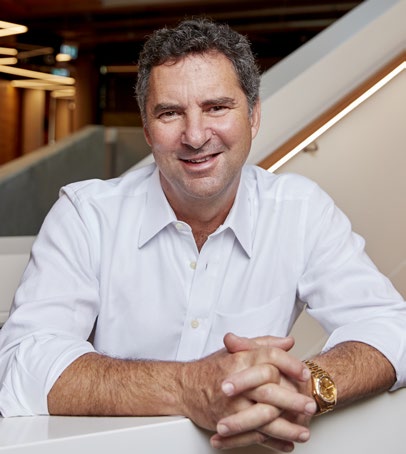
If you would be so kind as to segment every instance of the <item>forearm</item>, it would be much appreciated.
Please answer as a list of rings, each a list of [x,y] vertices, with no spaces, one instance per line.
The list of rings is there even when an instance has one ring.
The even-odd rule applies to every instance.
[[[110,415],[114,416],[125,415],[165,415],[182,413],[180,396],[182,368],[185,364],[172,362],[138,361],[115,359],[95,353],[88,353],[75,360],[62,374],[55,383],[48,395],[48,409],[50,414],[59,415]]]
[[[273,339],[268,342],[276,347],[261,347],[245,351],[230,353],[224,349],[197,361],[183,363],[177,362],[138,361],[114,359],[93,353],[84,354],[68,366],[55,383],[48,395],[48,409],[50,414],[81,415],[171,415],[178,414],[188,417],[203,428],[214,430],[220,419],[253,406],[253,399],[238,393],[234,396],[226,395],[222,389],[222,384],[229,375],[247,370],[255,370],[256,366],[275,362],[284,373],[299,380],[306,369],[300,360],[292,358],[281,348],[291,341]],[[311,399],[304,397],[295,406],[300,412]],[[279,368],[273,368],[274,372],[279,376]]]
[[[358,342],[345,342],[318,356],[314,360],[318,365],[329,373],[333,379],[337,387],[337,400],[338,405],[343,405],[358,399],[366,397],[389,389],[394,383],[396,379],[396,375],[392,365],[385,356],[373,347],[364,343]]]

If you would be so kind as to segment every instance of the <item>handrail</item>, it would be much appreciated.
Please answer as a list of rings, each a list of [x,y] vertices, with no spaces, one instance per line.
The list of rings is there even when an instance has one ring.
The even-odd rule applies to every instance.
[[[324,125],[336,116],[376,84],[400,65],[406,61],[406,51],[404,50],[365,81],[349,93],[341,98],[340,100],[295,134],[257,164],[262,168],[269,169],[286,156],[293,150]]]

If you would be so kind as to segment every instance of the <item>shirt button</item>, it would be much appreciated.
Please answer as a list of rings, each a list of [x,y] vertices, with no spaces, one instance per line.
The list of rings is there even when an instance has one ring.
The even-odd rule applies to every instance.
[[[199,326],[199,321],[195,319],[191,321],[191,326],[193,329],[197,329]]]
[[[198,264],[194,261],[191,261],[190,264],[190,269],[191,267],[194,271],[196,269],[197,265]]]
[[[178,231],[184,230],[183,229],[183,224],[181,223],[176,223],[175,226]]]

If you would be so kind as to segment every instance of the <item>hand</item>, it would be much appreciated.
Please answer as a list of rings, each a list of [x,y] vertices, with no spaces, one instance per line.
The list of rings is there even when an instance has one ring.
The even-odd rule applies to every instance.
[[[231,351],[223,349],[201,360],[191,363],[186,363],[183,372],[182,382],[183,390],[183,406],[182,413],[189,417],[200,426],[214,431],[220,418],[221,419],[252,407],[255,403],[247,394],[237,392],[233,395],[228,395],[224,393],[221,386],[226,378],[260,365],[274,364],[273,368],[277,373],[279,378],[280,371],[285,375],[296,380],[303,380],[303,373],[306,369],[300,360],[287,356],[286,350],[293,346],[293,340],[289,338],[268,338],[245,339],[228,334],[225,341]]]
[[[222,384],[223,391],[231,397],[243,395],[254,403],[250,406],[245,408],[234,414],[220,420],[217,426],[217,434],[212,437],[213,446],[219,448],[226,448],[249,445],[255,443],[263,443],[276,449],[288,451],[293,449],[293,441],[304,442],[309,438],[308,426],[310,421],[310,416],[316,412],[316,406],[314,400],[306,395],[307,382],[310,377],[308,369],[298,360],[285,353],[283,357],[285,370],[289,369],[288,363],[292,362],[292,367],[297,367],[297,374],[291,374],[288,379],[283,370],[279,368],[280,360],[265,364],[259,364],[229,376]],[[275,348],[277,338],[267,337],[252,339],[242,338],[229,334],[224,339],[228,351],[235,352],[245,349],[257,349],[262,347]],[[278,338],[279,347],[283,341],[287,350],[293,346],[293,340],[289,338],[282,339]]]

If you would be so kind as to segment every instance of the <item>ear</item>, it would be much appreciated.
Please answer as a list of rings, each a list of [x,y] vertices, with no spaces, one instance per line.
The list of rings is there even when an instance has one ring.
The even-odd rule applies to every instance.
[[[152,146],[151,143],[151,139],[148,129],[146,125],[143,125],[143,130],[145,139],[147,143],[150,147]]]
[[[260,126],[261,114],[261,104],[259,99],[258,99],[255,104],[252,111],[251,118],[251,129],[252,139],[256,136]]]

